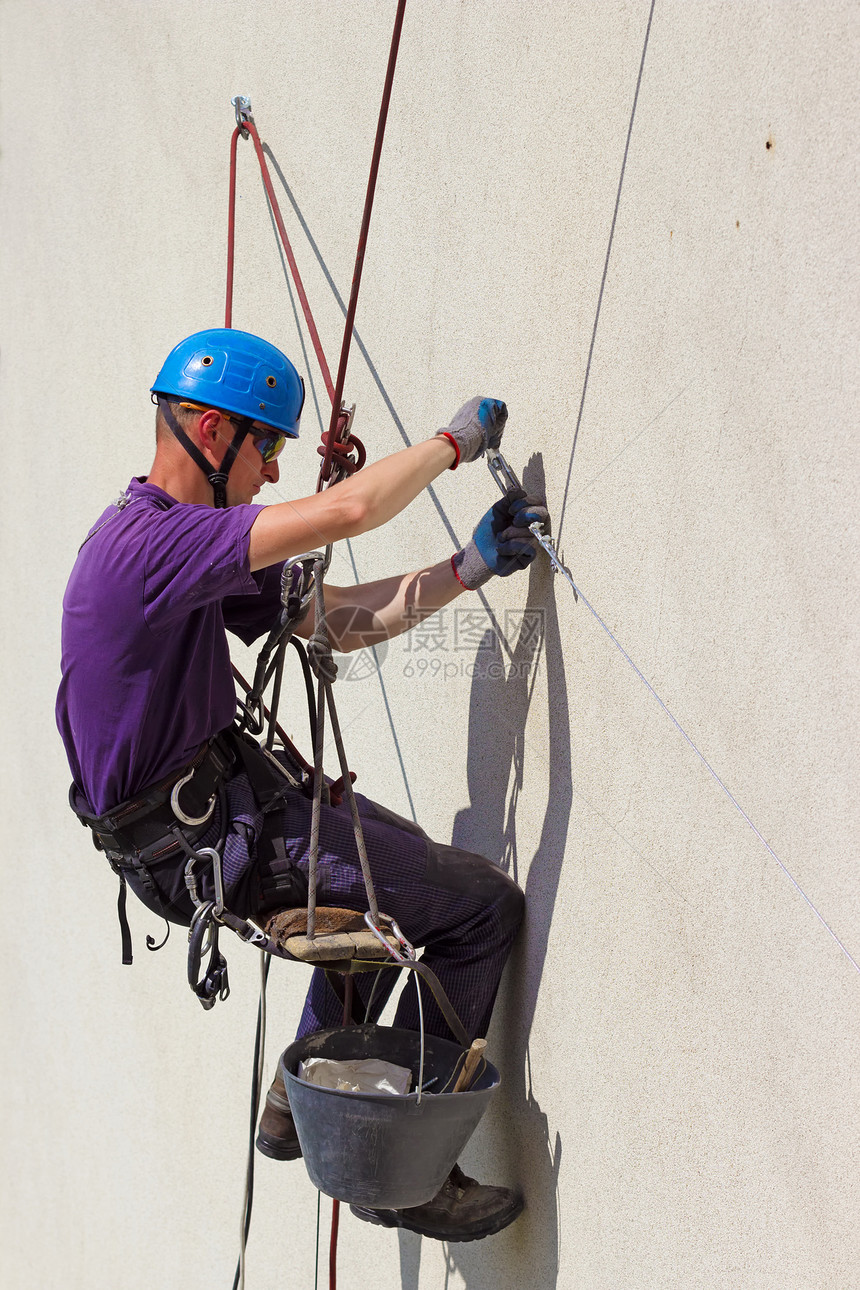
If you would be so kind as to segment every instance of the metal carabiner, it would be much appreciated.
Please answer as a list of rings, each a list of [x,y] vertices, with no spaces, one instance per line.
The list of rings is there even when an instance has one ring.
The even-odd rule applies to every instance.
[[[215,895],[214,908],[213,912],[216,919],[220,916],[225,907],[221,856],[215,848],[205,847],[197,850],[195,858],[209,857],[212,866]]]
[[[192,919],[192,924],[200,915],[202,910],[206,908],[206,904],[201,900],[199,896],[196,878],[193,871],[198,859],[198,855],[193,855],[187,860],[184,871],[184,878],[185,884],[195,908],[195,913]]]
[[[386,915],[380,915],[387,920],[395,937],[398,941],[406,956],[411,961],[415,961],[417,957],[414,947],[403,934],[394,918]]]
[[[195,772],[193,768],[188,774],[176,782],[172,790],[170,798],[170,804],[176,818],[186,825],[195,827],[206,823],[212,816],[217,798],[216,792],[210,800],[205,814],[199,817],[191,817],[184,812],[180,806],[178,800],[181,789],[193,778]]]
[[[212,912],[215,906],[213,901],[199,903],[189,925],[188,939],[190,943],[200,936],[198,928],[202,923],[209,938],[204,941],[200,947],[200,955],[207,954],[211,950]]]
[[[225,1000],[229,995],[230,991],[226,959],[218,949],[218,927],[213,903],[209,902],[196,912],[189,929],[189,944],[187,974],[189,986],[205,1010],[210,1010],[218,999]],[[209,959],[203,978],[199,979],[203,955],[209,952]]]
[[[252,735],[259,735],[263,732],[264,724],[261,713],[262,711],[262,700],[257,701],[257,713],[252,709],[247,702],[237,696],[237,706],[242,712],[244,716],[244,728]]]
[[[395,961],[402,964],[416,960],[416,953],[411,943],[407,940],[394,920],[389,916],[379,913],[380,923],[384,922],[388,925],[404,953],[402,953],[394,948],[387,939],[379,926],[374,923],[371,912],[367,911],[364,916],[365,923]]]
[[[225,907],[224,899],[223,876],[220,853],[213,847],[204,847],[194,852],[187,861],[184,872],[185,884],[196,907],[194,918],[202,917],[204,912],[211,908],[218,919]],[[208,858],[212,866],[215,901],[203,902],[199,896],[194,868],[198,861]]]
[[[310,603],[314,593],[313,565],[320,560],[325,561],[325,554],[319,551],[310,551],[290,558],[283,564],[281,579],[281,593],[282,603],[286,609],[290,598],[294,594],[291,585],[287,586],[288,580],[287,575],[293,571],[296,567],[301,566],[304,583],[300,595],[300,603],[299,614],[294,621],[299,621],[304,615]]]

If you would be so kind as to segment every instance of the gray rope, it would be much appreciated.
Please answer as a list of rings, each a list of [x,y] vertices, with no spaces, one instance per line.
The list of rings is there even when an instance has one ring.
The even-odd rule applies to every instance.
[[[318,679],[323,679],[331,685],[336,680],[338,672],[337,665],[332,657],[330,645],[325,628],[325,622],[321,628],[317,625],[307,644],[308,657],[312,670]],[[316,586],[321,588],[321,582],[317,581]]]
[[[323,585],[324,561],[318,560],[314,564],[315,626],[308,644],[308,655],[311,667],[318,679],[317,704],[317,736],[315,750],[314,779],[310,844],[307,937],[313,938],[315,930],[316,890],[321,808],[324,785],[323,758],[325,709],[327,703],[339,760],[345,795],[349,804],[354,834],[368,901],[368,908],[375,925],[379,925],[379,915],[362,826],[353,789],[332,688],[337,675],[337,667],[332,656],[327,624]]]
[[[313,656],[309,653],[310,664],[318,678],[317,697],[316,741],[314,752],[314,788],[312,806],[308,884],[307,938],[312,939],[315,932],[315,921],[321,806],[324,783],[323,754],[325,731],[325,676],[319,669],[319,647]],[[316,623],[314,635],[317,645],[328,644],[325,620],[324,602],[322,598],[322,561],[317,561],[314,567],[316,598]]]
[[[790,871],[768,842],[722,779],[638,667],[602,618],[586,598],[579,586],[570,579],[575,592],[632,669],[722,790],[819,921],[854,968],[860,974],[860,964],[827,921]]]
[[[327,682],[323,682],[328,700],[332,730],[338,753],[345,794],[350,808],[355,839],[360,861],[368,902],[368,908],[375,926],[379,924],[379,912],[374,890],[364,836],[345,752],[331,685]]]

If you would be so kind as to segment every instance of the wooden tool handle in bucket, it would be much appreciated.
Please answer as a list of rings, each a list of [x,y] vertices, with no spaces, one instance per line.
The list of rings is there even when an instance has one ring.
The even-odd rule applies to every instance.
[[[465,1091],[470,1087],[480,1061],[484,1058],[487,1041],[483,1038],[476,1038],[466,1054],[464,1063],[454,1087],[453,1092]]]

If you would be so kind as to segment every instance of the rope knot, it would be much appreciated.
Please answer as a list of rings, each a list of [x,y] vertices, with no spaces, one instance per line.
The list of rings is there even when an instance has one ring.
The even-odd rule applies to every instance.
[[[331,684],[336,680],[338,669],[331,652],[331,647],[326,634],[315,630],[308,641],[307,650],[310,665],[316,677],[324,680]]]
[[[336,437],[329,452],[330,431],[324,431],[321,436],[322,444],[317,447],[317,452],[323,459],[319,477],[327,483],[337,471],[342,475],[351,475],[364,466],[366,459],[366,450],[360,439],[349,433],[344,441]],[[355,459],[350,455],[354,450],[356,454]],[[329,459],[326,465],[326,458],[328,453]]]

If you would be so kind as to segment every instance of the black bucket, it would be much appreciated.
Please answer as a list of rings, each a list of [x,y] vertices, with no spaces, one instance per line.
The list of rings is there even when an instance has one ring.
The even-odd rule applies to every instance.
[[[378,1208],[402,1208],[422,1204],[435,1196],[480,1120],[501,1080],[497,1069],[487,1062],[468,1092],[434,1094],[433,1088],[443,1089],[460,1061],[463,1051],[456,1043],[429,1035],[425,1036],[424,1083],[436,1076],[434,1085],[417,1102],[417,1091],[404,1096],[331,1090],[299,1079],[296,1074],[300,1061],[313,1056],[346,1060],[377,1058],[412,1069],[413,1087],[417,1089],[420,1048],[420,1034],[407,1030],[366,1025],[318,1031],[295,1042],[283,1053],[280,1064],[308,1173],[313,1184],[327,1195],[349,1203]]]

